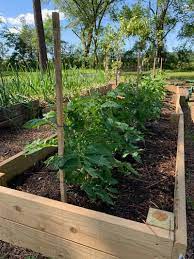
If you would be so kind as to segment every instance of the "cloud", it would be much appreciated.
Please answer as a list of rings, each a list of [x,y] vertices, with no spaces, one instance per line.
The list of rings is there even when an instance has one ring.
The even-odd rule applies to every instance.
[[[18,15],[17,17],[6,17],[2,15],[0,16],[0,20],[5,23],[6,23],[11,26],[22,26],[23,23],[25,23],[29,25],[34,25],[34,14],[29,12],[27,13]],[[53,11],[58,12],[58,10],[56,10],[42,9],[42,17],[44,22],[48,17],[51,17]],[[61,20],[65,19],[64,14],[60,12],[59,11],[60,15],[60,20]]]
[[[1,15],[0,16],[0,22],[1,22],[5,23],[6,21],[5,17]]]
[[[9,32],[14,33],[16,34],[20,32],[21,28],[22,27],[18,27],[17,30],[15,27],[11,27],[10,29],[9,27]]]

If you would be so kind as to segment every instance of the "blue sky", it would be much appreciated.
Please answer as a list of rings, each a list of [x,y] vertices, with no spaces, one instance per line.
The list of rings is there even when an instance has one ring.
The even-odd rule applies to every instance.
[[[0,0],[0,17],[2,16],[10,22],[10,26],[11,26],[17,29],[19,25],[17,18],[22,15],[31,22],[32,16],[33,18],[33,13],[32,0]],[[62,36],[63,40],[64,40],[77,45],[80,44],[79,40],[70,29],[66,29],[62,31]],[[177,31],[173,31],[175,32],[170,33],[167,39],[167,44],[168,50],[172,51],[173,48],[178,46],[180,43],[176,38]],[[42,4],[42,9],[44,12],[44,14],[47,14],[48,10],[52,10],[56,8],[51,4]],[[133,41],[129,40],[127,44],[126,48],[129,48]],[[66,23],[64,19],[62,21],[62,26]],[[132,2],[132,0],[127,0],[128,2]]]

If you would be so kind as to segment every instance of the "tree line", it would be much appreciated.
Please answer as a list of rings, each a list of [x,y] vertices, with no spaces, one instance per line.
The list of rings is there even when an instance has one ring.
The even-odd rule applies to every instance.
[[[140,0],[133,4],[119,0],[52,0],[58,10],[63,12],[68,22],[67,26],[80,40],[82,46],[78,47],[68,43],[68,41],[62,41],[62,59],[65,67],[90,67],[99,68],[104,67],[105,70],[115,66],[119,68],[135,70],[150,69],[155,61],[155,66],[160,66],[162,61],[165,68],[189,67],[189,62],[192,55],[192,45],[194,41],[194,8],[192,0]],[[52,21],[49,15],[43,24],[41,12],[41,5],[40,0],[33,0],[33,4],[35,21],[35,26],[31,26],[22,21],[22,27],[17,33],[10,31],[6,24],[1,23],[0,39],[0,58],[1,66],[22,67],[36,69],[38,66],[45,71],[49,63],[52,63],[53,55]],[[178,38],[175,40],[184,39],[186,43],[172,53],[167,52],[166,42],[168,35],[175,29],[179,28]],[[134,45],[128,50],[125,43],[129,39],[133,39]]]

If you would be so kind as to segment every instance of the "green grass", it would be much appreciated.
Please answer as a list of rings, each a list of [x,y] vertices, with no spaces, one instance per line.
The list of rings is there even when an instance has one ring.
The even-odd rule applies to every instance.
[[[7,106],[11,104],[28,101],[28,100],[37,99],[48,102],[53,102],[55,97],[55,80],[54,71],[52,70],[42,75],[39,71],[35,72],[21,72],[13,71],[6,75],[0,75],[0,107]],[[71,98],[78,95],[87,90],[106,84],[106,78],[104,72],[100,70],[84,69],[73,69],[69,70],[63,70],[62,77],[63,75],[63,80],[64,98]]]
[[[194,80],[194,71],[176,71],[166,70],[168,71],[163,71],[163,72],[167,79],[172,79],[176,80],[174,79],[181,80]],[[123,72],[121,77],[124,81],[132,78],[136,78],[137,74],[137,72]],[[150,73],[150,71],[146,71],[141,74],[145,75]]]
[[[168,79],[172,79],[183,80],[194,80],[194,71],[178,72],[180,71],[175,72],[177,71],[165,71],[165,73]]]

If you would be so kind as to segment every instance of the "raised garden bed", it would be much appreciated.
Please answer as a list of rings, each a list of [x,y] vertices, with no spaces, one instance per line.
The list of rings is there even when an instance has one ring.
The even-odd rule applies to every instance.
[[[0,239],[18,246],[22,246],[55,258],[143,258],[147,259],[156,258],[177,258],[186,251],[186,228],[184,172],[184,125],[183,114],[179,103],[180,97],[179,92],[176,96],[176,109],[179,122],[178,127],[178,136],[176,166],[175,185],[174,208],[171,213],[150,208],[147,220],[143,223],[110,215],[68,204],[63,204],[60,202],[4,187],[0,187]],[[27,166],[18,170],[18,164],[21,165],[20,155],[12,158],[0,165],[0,170],[2,174],[1,180],[1,184],[6,184],[6,180],[11,179],[15,174],[13,168],[14,163],[17,174],[21,174],[25,170],[31,167],[35,162],[43,159],[37,155],[32,164],[29,163],[30,158],[22,154],[22,164]]]
[[[39,101],[31,101],[27,103],[16,104],[9,107],[1,107],[0,110],[0,128],[15,127],[19,127],[25,123],[27,121],[39,115],[41,110],[40,108]]]

